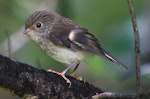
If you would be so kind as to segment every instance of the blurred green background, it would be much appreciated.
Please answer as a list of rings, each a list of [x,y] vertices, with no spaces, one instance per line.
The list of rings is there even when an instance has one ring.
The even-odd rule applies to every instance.
[[[37,67],[38,68],[49,69],[53,69],[57,71],[62,71],[66,67],[62,64],[57,62],[50,57],[43,53],[40,48],[25,35],[19,35],[23,30],[25,22],[28,16],[36,10],[47,9],[54,11],[65,17],[72,19],[83,27],[89,30],[93,34],[97,37],[103,47],[108,50],[115,56],[119,58],[123,63],[127,65],[129,69],[127,70],[107,60],[97,57],[91,57],[82,62],[78,69],[76,73],[78,76],[82,76],[86,81],[104,90],[117,93],[135,94],[136,92],[135,80],[134,45],[134,36],[128,5],[126,0],[8,0],[0,0],[0,54],[11,57],[17,60]],[[141,50],[142,54],[141,57],[141,62],[142,86],[144,93],[150,89],[149,82],[150,84],[150,48],[149,44],[150,40],[150,32],[149,28],[150,20],[150,5],[149,7],[150,1],[148,0],[133,0],[136,12],[137,17],[141,43]],[[5,99],[17,99],[17,97],[13,96],[2,90],[0,90],[0,98]]]

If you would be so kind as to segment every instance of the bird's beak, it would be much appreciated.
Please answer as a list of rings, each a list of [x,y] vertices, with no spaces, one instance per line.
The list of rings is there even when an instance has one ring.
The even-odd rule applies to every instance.
[[[21,34],[27,34],[32,31],[32,30],[28,28],[29,29],[25,29]]]

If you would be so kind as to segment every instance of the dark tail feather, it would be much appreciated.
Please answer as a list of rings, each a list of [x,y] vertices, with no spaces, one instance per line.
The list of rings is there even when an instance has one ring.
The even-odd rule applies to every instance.
[[[128,69],[127,66],[122,63],[115,57],[106,50],[104,48],[103,51],[105,55],[104,57],[110,60],[111,61],[116,63],[117,64],[122,66],[126,69]]]

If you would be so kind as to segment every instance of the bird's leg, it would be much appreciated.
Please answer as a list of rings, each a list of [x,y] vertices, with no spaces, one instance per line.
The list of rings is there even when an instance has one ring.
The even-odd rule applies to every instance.
[[[80,63],[78,63],[73,70],[70,75],[71,76],[77,79],[78,80],[83,81],[84,79],[83,78],[79,76],[80,77],[76,77],[75,72],[77,69]]]
[[[70,75],[70,76],[75,77],[75,72],[77,69],[79,65],[79,63],[78,63],[73,70]]]
[[[69,83],[69,88],[71,85],[71,81],[65,76],[66,72],[72,67],[77,65],[76,64],[80,63],[77,61],[79,60],[75,60],[72,64],[69,65],[66,69],[61,72],[59,72],[52,70],[48,70],[48,72],[56,73],[57,74],[61,76],[61,78],[62,76],[65,81],[66,79],[66,83]]]

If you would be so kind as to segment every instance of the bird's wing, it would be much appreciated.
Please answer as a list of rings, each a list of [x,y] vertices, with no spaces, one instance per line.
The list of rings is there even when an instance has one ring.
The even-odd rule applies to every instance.
[[[102,48],[100,44],[99,45],[98,41],[92,34],[88,33],[88,32],[87,30],[82,28],[78,28],[78,29],[73,30],[70,32],[69,37],[68,37],[71,42],[72,40],[73,46],[74,44],[80,46],[81,48],[82,49],[75,48],[77,47],[71,47],[79,50],[83,49],[81,50],[91,53],[95,55],[101,56],[113,62],[117,63],[117,64],[122,66],[126,69],[129,69],[115,57],[110,53],[106,50]]]
[[[101,46],[98,42],[98,40],[94,37],[95,36],[91,34],[86,30],[88,29],[84,29],[79,27],[78,28],[74,28],[76,29],[69,31],[71,32],[66,31],[65,33],[63,30],[63,33],[52,33],[50,34],[54,34],[49,37],[49,38],[53,43],[63,47],[69,48],[73,50],[76,50],[85,52],[99,56],[103,57],[124,67],[127,69],[127,67],[111,54],[107,51],[101,47]]]
[[[101,54],[105,55],[104,54],[101,50],[101,47],[96,38],[85,29],[78,27],[72,30],[66,29],[65,29],[61,31],[57,31],[51,32],[49,36],[48,35],[48,39],[49,39],[55,44],[62,47],[66,47],[71,49],[74,50],[84,51],[85,52],[97,55]]]
[[[105,54],[101,51],[101,47],[99,43],[98,44],[98,40],[94,37],[95,36],[91,34],[86,30],[88,29],[79,28],[77,28],[73,30],[69,33],[68,38],[71,42],[71,48],[74,49],[75,49],[88,52],[89,53],[96,55],[100,55],[100,54],[104,55]]]

